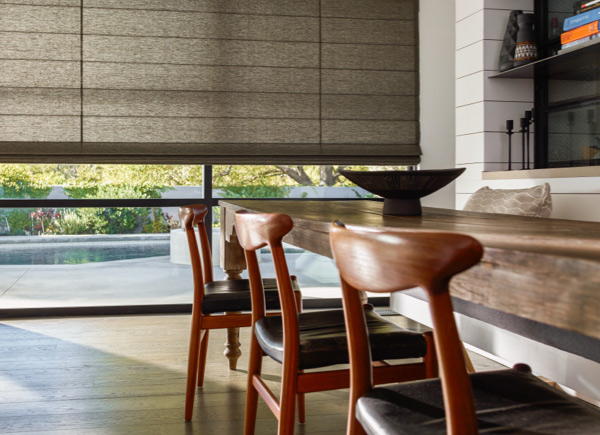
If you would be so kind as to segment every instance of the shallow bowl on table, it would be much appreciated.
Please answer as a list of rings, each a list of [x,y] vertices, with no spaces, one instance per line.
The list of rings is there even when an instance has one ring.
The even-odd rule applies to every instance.
[[[358,186],[372,193],[384,197],[384,205],[383,214],[390,215],[422,215],[420,199],[442,188],[451,182],[464,172],[466,168],[449,168],[451,169],[419,170],[359,171],[342,170],[340,173]]]

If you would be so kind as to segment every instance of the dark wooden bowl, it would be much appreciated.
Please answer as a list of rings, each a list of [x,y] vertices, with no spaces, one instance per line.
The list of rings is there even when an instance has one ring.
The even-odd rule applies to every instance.
[[[389,215],[422,215],[420,199],[442,188],[454,180],[465,171],[465,168],[452,168],[450,169],[422,170],[402,171],[351,171],[343,170],[339,172],[358,186],[372,193],[384,197],[384,208],[383,213]]]

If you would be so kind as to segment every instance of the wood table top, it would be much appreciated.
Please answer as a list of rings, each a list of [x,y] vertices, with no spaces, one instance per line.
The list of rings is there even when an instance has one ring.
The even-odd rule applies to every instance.
[[[530,252],[534,252],[600,261],[600,223],[503,215],[423,207],[423,216],[382,216],[383,202],[374,200],[331,201],[239,200],[222,200],[221,202],[234,210],[243,209],[256,212],[276,212],[288,214],[292,217],[296,228],[306,228],[312,231],[329,233],[329,224],[335,220],[340,220],[349,227],[363,227],[381,230],[406,231],[436,231],[468,234],[478,239],[485,247],[502,248]],[[317,248],[317,253],[330,256],[329,249]]]
[[[383,202],[374,200],[333,201],[237,200],[222,200],[221,204],[225,211],[221,214],[223,235],[226,239],[233,231],[233,212],[240,210],[269,213],[276,212],[288,214],[294,220],[294,227],[283,241],[316,253],[331,257],[329,242],[330,222],[340,219],[348,228],[357,227],[364,229],[402,231],[434,231],[463,233],[476,237],[485,248],[484,257],[478,265],[456,276],[451,283],[451,294],[455,297],[490,308],[600,340],[600,223],[469,212],[424,207],[422,216],[382,216]]]

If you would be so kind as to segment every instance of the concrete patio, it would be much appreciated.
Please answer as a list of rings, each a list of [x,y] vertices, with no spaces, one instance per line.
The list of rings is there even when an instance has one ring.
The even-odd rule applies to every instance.
[[[0,309],[93,306],[144,305],[161,305],[190,303],[192,299],[192,275],[190,266],[172,263],[168,256],[111,261],[97,263],[46,265],[0,265]],[[334,269],[324,270],[321,266],[331,260],[309,253],[289,254],[288,259],[291,273],[298,274],[305,298],[331,298],[340,296]],[[274,276],[270,260],[265,254],[263,264],[265,276]],[[220,267],[214,267],[215,279],[224,279],[224,273]]]

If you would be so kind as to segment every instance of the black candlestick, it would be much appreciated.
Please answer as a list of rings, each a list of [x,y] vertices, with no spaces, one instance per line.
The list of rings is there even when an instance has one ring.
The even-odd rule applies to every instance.
[[[525,119],[527,120],[526,131],[527,129],[526,136],[526,149],[527,157],[526,155],[527,165],[527,169],[530,169],[530,125],[533,121],[532,120],[532,112],[533,111],[529,110],[525,112]]]
[[[508,136],[508,170],[512,170],[511,164],[512,162],[512,148],[513,120],[507,120],[506,123],[506,128],[507,132],[506,133]]]
[[[522,134],[522,169],[525,169],[525,163],[526,157],[525,159],[526,145],[526,135],[527,131],[528,121],[526,118],[521,118],[520,121],[520,127],[521,127],[520,131]]]

